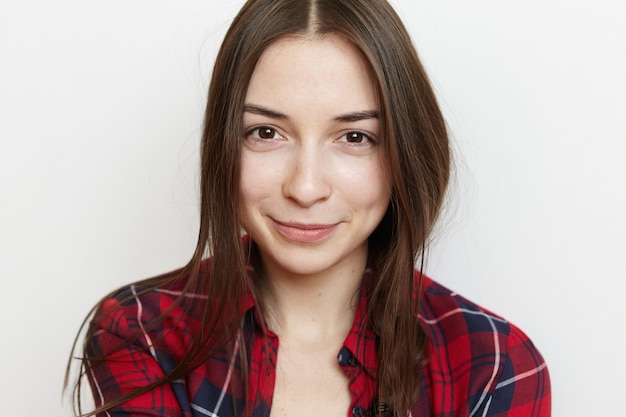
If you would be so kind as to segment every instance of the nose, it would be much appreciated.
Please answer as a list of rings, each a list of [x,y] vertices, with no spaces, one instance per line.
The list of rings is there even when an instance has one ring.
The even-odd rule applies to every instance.
[[[329,170],[327,164],[328,159],[323,156],[323,150],[316,146],[308,146],[300,145],[292,156],[289,169],[283,184],[282,190],[284,196],[296,202],[303,207],[309,207],[318,202],[323,201],[329,198],[332,190],[331,184],[328,180],[329,176]]]

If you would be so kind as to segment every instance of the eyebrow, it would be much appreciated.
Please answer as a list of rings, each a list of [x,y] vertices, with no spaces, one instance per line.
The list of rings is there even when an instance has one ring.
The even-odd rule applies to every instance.
[[[339,122],[352,122],[369,119],[378,119],[380,116],[380,112],[373,110],[367,110],[363,111],[358,111],[344,114],[334,117],[333,120]],[[268,117],[275,119],[286,120],[291,119],[285,114],[280,112],[263,106],[252,104],[245,104],[243,111]]]
[[[350,113],[338,116],[334,118],[335,121],[346,122],[351,122],[369,119],[378,119],[380,116],[379,111],[370,110],[366,111],[361,111]]]
[[[288,116],[280,112],[262,106],[251,104],[245,104],[244,107],[244,112],[247,112],[260,115],[265,116],[276,119],[288,120],[289,118]]]

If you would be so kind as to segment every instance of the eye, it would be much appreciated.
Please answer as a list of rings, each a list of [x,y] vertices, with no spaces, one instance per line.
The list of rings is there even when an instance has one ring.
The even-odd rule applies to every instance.
[[[268,127],[262,127],[257,129],[258,135],[261,139],[271,139],[276,137],[277,133],[275,129]]]
[[[280,139],[281,135],[277,131],[277,130],[271,127],[267,126],[260,126],[262,127],[257,127],[249,130],[246,134],[246,136],[254,139],[261,140],[267,140]]]
[[[373,139],[368,135],[362,132],[358,131],[350,131],[343,136],[338,140],[341,142],[345,142],[351,144],[360,144],[373,143]]]

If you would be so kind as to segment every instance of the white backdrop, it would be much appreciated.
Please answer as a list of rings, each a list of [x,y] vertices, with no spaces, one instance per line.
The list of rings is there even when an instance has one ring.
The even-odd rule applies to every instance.
[[[241,0],[133,1],[0,1],[0,361],[0,416],[69,416],[69,408],[60,398],[65,362],[74,336],[85,314],[100,296],[122,284],[182,266],[195,246],[197,148],[206,86],[215,51]],[[395,0],[397,9],[407,24],[435,86],[450,127],[456,150],[457,171],[448,211],[434,242],[428,271],[434,278],[516,323],[530,335],[549,362],[553,385],[553,416],[614,416],[623,410],[626,328],[626,80],[626,3],[616,0],[480,2]]]

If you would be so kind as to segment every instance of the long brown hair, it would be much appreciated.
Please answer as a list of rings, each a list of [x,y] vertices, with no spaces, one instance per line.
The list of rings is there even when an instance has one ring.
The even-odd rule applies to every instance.
[[[377,336],[379,369],[378,401],[405,415],[419,394],[418,369],[425,359],[426,340],[417,318],[419,288],[414,288],[413,267],[423,256],[429,235],[440,210],[449,175],[450,156],[445,124],[429,82],[406,30],[391,6],[385,0],[249,0],[238,13],[227,33],[217,57],[209,89],[201,151],[201,217],[197,247],[191,261],[180,271],[141,282],[149,286],[162,285],[185,277],[185,291],[206,295],[208,300],[203,306],[203,332],[197,336],[190,352],[165,379],[99,409],[104,409],[123,403],[133,396],[180,378],[201,364],[209,354],[233,342],[239,330],[242,312],[238,304],[248,291],[256,291],[246,272],[247,259],[241,241],[239,214],[240,154],[243,134],[242,113],[248,84],[258,59],[268,45],[284,36],[333,34],[343,36],[361,50],[371,69],[377,83],[382,125],[383,149],[388,177],[393,187],[391,202],[384,218],[369,240],[369,251],[373,272],[369,287],[367,320]],[[212,255],[210,278],[199,273],[201,262],[208,254]],[[107,359],[90,357],[82,360],[81,370],[83,375],[96,363]],[[88,326],[84,352],[90,352],[89,341],[94,330]],[[218,322],[213,311],[223,311]],[[80,392],[80,378],[77,387]]]

